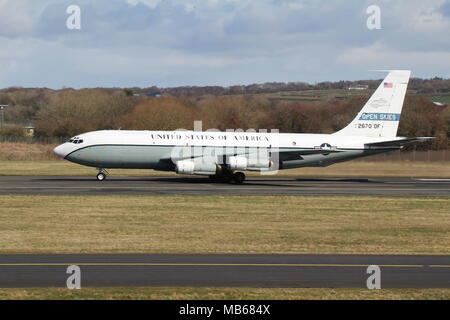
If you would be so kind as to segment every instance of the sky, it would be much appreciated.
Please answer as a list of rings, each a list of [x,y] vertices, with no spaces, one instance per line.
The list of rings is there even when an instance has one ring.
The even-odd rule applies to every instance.
[[[369,79],[381,79],[382,75],[368,70],[411,69],[415,77],[427,78],[438,77],[450,78],[450,0],[180,0],[0,0],[0,88],[13,86],[58,88],[67,87],[79,88],[94,87],[146,87],[155,85],[161,87],[218,85],[224,86],[270,82],[309,82]],[[67,9],[73,4],[80,8],[80,29],[69,29],[66,23],[76,21]],[[367,21],[373,21],[373,11],[367,11],[372,4],[380,8],[380,29],[369,29]]]

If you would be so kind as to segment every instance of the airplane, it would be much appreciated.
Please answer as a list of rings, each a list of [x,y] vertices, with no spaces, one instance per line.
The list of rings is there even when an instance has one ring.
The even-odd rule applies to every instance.
[[[83,133],[56,147],[53,152],[59,157],[78,164],[98,168],[97,180],[102,181],[107,177],[107,169],[152,169],[162,171],[174,171],[179,174],[198,175],[208,176],[214,181],[241,184],[246,178],[244,171],[253,171],[269,174],[278,170],[305,167],[324,167],[337,163],[401,149],[410,144],[427,141],[434,137],[418,137],[414,138],[396,137],[411,70],[387,70],[388,74],[354,119],[346,127],[332,134],[314,134],[251,132],[192,131],[187,130],[155,131],[106,130]]]

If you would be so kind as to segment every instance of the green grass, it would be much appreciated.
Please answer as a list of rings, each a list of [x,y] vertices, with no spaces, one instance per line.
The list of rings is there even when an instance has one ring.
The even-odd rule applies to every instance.
[[[2,237],[0,244],[0,253],[228,253],[248,253],[383,254],[450,254],[450,218],[450,198],[312,197],[267,197],[259,196],[245,197],[207,196],[201,197],[187,196],[34,196],[0,195],[0,230]]]
[[[355,97],[359,97],[363,96],[368,97],[373,94],[374,90],[369,89],[367,90],[358,90],[336,89],[331,89],[329,90],[314,90],[294,91],[273,93],[259,94],[270,99],[280,101],[285,103],[300,102],[321,102],[345,101]],[[422,96],[433,102],[440,102],[446,104],[450,103],[450,93],[434,93],[428,94],[418,93],[413,90],[408,91],[408,95],[418,96]]]
[[[435,102],[439,102],[445,104],[446,104],[450,103],[450,93],[443,93],[439,94],[420,94],[420,96],[424,96],[428,98],[430,101]]]
[[[314,90],[294,91],[284,92],[265,94],[260,94],[270,99],[288,103],[297,102],[321,102],[343,100],[348,100],[354,97],[365,96],[370,96],[373,92],[373,90],[358,90],[336,89],[332,89],[328,90]]]

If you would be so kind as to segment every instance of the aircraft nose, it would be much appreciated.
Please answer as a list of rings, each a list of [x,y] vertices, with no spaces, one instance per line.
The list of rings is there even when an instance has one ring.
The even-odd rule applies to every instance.
[[[66,144],[62,144],[53,149],[53,152],[58,156],[62,158],[65,158],[67,156],[68,152]]]

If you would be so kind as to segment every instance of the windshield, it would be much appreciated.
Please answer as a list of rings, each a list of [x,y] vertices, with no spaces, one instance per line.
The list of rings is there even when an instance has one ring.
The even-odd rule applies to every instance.
[[[72,138],[68,141],[69,143],[80,144],[84,142],[83,139],[78,138],[80,137],[75,137],[73,138]]]

